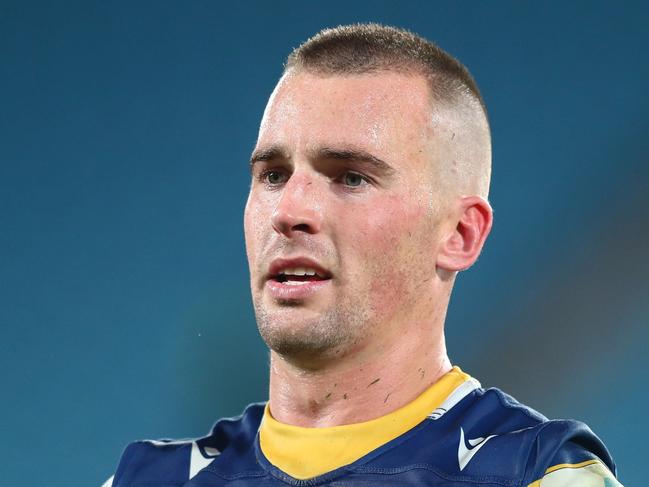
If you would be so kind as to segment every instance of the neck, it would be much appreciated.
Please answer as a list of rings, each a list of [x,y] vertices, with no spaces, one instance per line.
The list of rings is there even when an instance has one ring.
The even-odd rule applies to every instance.
[[[306,427],[326,427],[357,423],[371,420],[389,413],[411,402],[452,368],[446,353],[442,326],[436,327],[439,332],[431,334],[430,325],[425,327],[414,326],[381,346],[368,347],[334,360],[320,362],[318,367],[305,367],[272,351],[271,355],[269,403],[272,416],[282,423]]]

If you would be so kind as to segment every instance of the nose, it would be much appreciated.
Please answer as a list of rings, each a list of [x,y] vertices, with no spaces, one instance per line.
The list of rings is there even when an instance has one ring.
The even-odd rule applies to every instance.
[[[321,202],[318,201],[318,197],[314,182],[308,177],[301,175],[293,174],[283,187],[281,195],[271,217],[272,226],[277,232],[289,237],[294,236],[295,231],[313,234],[320,232],[322,223]]]

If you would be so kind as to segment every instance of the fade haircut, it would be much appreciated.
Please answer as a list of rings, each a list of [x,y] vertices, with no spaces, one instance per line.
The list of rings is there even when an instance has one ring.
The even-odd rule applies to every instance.
[[[290,53],[285,64],[284,73],[294,70],[303,70],[319,74],[362,74],[383,71],[390,71],[422,75],[428,80],[433,98],[438,101],[453,103],[468,98],[479,103],[486,118],[486,107],[475,80],[464,65],[455,58],[433,43],[407,30],[373,23],[340,26],[323,30],[306,41]]]

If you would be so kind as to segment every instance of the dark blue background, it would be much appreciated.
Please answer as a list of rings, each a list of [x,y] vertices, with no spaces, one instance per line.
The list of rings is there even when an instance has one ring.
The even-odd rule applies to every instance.
[[[649,303],[649,96],[649,12],[643,2],[235,2],[26,2],[1,0],[0,5],[0,300],[1,458],[3,485],[99,485],[111,474],[124,445],[135,438],[200,436],[219,416],[237,414],[247,402],[266,399],[267,352],[257,336],[249,296],[241,216],[249,182],[247,164],[263,108],[290,49],[321,28],[356,21],[376,21],[411,28],[459,57],[476,76],[490,109],[494,140],[493,202],[496,225],[480,262],[458,280],[446,327],[452,359],[487,385],[497,385],[550,416],[583,418],[606,441],[617,459],[623,483],[641,485],[648,433],[646,376]]]

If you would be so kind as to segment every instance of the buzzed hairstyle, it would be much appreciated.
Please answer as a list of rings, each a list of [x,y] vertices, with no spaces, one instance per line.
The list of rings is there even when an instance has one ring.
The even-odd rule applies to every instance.
[[[292,51],[286,60],[284,73],[293,70],[304,70],[319,74],[361,74],[382,71],[393,71],[423,75],[429,82],[433,97],[439,101],[454,102],[467,97],[478,102],[486,117],[486,107],[477,85],[467,68],[456,59],[433,43],[407,30],[373,23],[340,26],[323,30]]]

